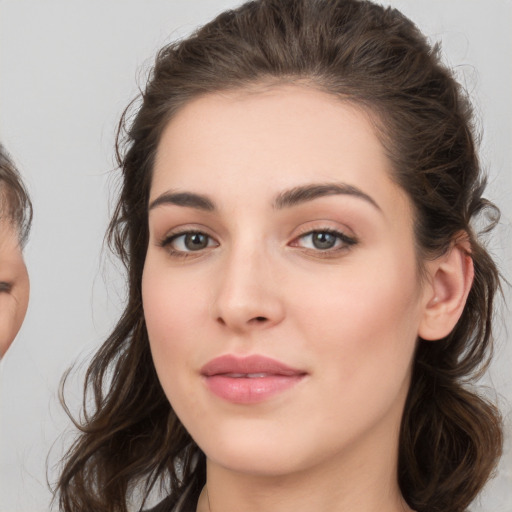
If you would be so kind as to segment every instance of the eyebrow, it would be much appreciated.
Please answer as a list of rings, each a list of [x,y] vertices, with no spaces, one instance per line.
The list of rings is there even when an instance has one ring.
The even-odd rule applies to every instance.
[[[322,197],[334,195],[347,195],[356,197],[367,202],[381,212],[381,208],[373,198],[358,188],[344,183],[330,183],[326,184],[313,184],[295,187],[287,191],[280,193],[276,198],[273,205],[275,209],[281,209],[295,206]]]
[[[148,210],[151,210],[161,205],[167,204],[198,209],[205,211],[211,211],[215,210],[215,206],[212,200],[204,195],[188,192],[173,192],[169,191],[161,195],[150,203]]]
[[[273,202],[273,207],[278,210],[288,208],[323,197],[334,195],[349,195],[363,200],[370,204],[378,210],[382,211],[378,204],[373,198],[356,187],[343,183],[330,183],[328,184],[310,184],[296,187],[279,193]],[[159,206],[168,204],[197,209],[210,212],[216,209],[214,202],[206,195],[189,192],[176,192],[168,191],[158,197],[150,203],[148,210],[151,210]]]

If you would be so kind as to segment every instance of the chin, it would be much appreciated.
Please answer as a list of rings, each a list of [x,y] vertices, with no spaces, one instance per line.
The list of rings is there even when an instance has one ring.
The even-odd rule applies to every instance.
[[[319,449],[309,454],[306,446],[316,446],[303,437],[300,439],[293,436],[288,428],[280,428],[277,422],[269,424],[261,420],[252,420],[250,425],[245,422],[236,422],[228,428],[219,428],[220,424],[201,432],[195,432],[193,437],[210,462],[231,471],[255,476],[268,477],[284,476],[306,468],[310,464],[314,464],[319,455]]]
[[[288,475],[304,468],[289,454],[281,448],[273,446],[271,450],[257,445],[249,447],[246,445],[237,450],[235,446],[230,447],[229,450],[213,450],[206,452],[207,460],[232,472],[254,476],[275,478],[276,477]]]

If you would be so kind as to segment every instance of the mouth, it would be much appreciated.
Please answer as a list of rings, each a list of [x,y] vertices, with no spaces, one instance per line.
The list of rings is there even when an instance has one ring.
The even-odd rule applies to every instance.
[[[306,371],[291,367],[279,361],[264,356],[256,355],[241,358],[233,355],[226,355],[214,359],[206,364],[200,371],[208,390],[224,400],[238,404],[251,404],[265,401],[288,390],[296,385],[307,375]]]

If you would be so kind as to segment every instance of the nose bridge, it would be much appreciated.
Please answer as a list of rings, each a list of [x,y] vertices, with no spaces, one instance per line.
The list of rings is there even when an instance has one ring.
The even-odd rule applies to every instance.
[[[216,320],[222,324],[236,330],[252,329],[258,327],[274,325],[282,320],[284,309],[278,293],[278,284],[275,279],[275,269],[273,265],[271,256],[262,241],[246,240],[233,245],[226,253],[223,258],[222,269],[219,275],[218,287],[215,299],[215,312]]]

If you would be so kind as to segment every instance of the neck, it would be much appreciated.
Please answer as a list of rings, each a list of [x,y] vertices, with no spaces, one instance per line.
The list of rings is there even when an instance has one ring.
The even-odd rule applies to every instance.
[[[277,469],[261,464],[250,464],[241,457],[241,467],[228,467],[207,458],[207,482],[197,507],[197,512],[309,512],[354,512],[412,512],[401,495],[398,483],[398,460],[400,423],[408,385],[404,385],[403,396],[388,413],[365,432],[359,432],[356,438],[346,442],[337,452],[320,451],[312,457],[311,453],[303,460],[290,460]]]
[[[351,454],[343,454],[344,467],[340,467],[339,457],[334,456],[328,465],[324,462],[315,467],[285,475],[257,475],[229,470],[211,461],[207,461],[207,483],[199,501],[197,512],[261,512],[271,510],[277,512],[309,512],[313,510],[321,512],[400,512],[412,512],[401,496],[396,477],[397,471],[396,464],[390,464],[385,453],[373,452],[367,463],[361,462],[361,458],[351,459]],[[396,455],[395,447],[388,450]]]

